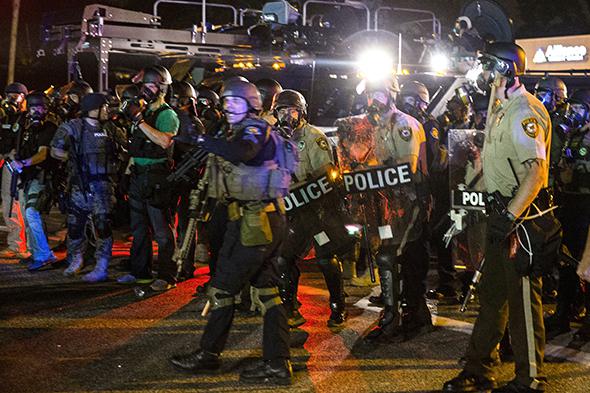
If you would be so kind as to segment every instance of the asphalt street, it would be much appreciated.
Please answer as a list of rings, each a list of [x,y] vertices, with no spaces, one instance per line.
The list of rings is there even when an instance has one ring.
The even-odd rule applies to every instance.
[[[457,305],[431,304],[436,330],[405,343],[376,346],[365,345],[360,338],[376,323],[379,309],[369,306],[367,298],[371,289],[346,286],[350,317],[345,327],[339,330],[330,330],[326,325],[328,314],[328,294],[321,274],[310,263],[304,271],[300,296],[307,323],[292,333],[292,358],[295,370],[295,383],[291,388],[282,388],[240,384],[239,371],[260,355],[261,317],[237,315],[223,359],[223,369],[215,374],[195,375],[176,370],[167,361],[171,355],[195,350],[206,320],[199,314],[204,302],[203,296],[193,297],[195,287],[206,280],[206,268],[200,268],[194,278],[165,293],[138,298],[132,287],[115,284],[114,278],[124,273],[115,268],[128,249],[128,242],[117,241],[110,282],[91,285],[83,283],[79,278],[62,277],[63,265],[32,273],[16,260],[0,259],[0,392],[173,392],[291,391],[296,392],[438,392],[443,382],[460,372],[458,361],[463,354],[477,310],[475,304],[464,314],[459,313]],[[572,336],[570,332],[549,343],[546,368],[550,383],[548,392],[590,392],[590,344],[578,348],[568,347]],[[501,366],[498,380],[507,381],[512,378],[513,362]]]

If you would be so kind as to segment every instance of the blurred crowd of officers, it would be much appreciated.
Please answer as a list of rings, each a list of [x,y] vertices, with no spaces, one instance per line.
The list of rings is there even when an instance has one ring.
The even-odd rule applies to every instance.
[[[383,308],[379,321],[364,339],[373,343],[403,342],[434,329],[426,299],[447,300],[464,296],[475,266],[468,264],[465,277],[457,278],[452,252],[442,239],[450,224],[449,129],[486,130],[486,141],[476,139],[474,155],[487,157],[489,170],[474,176],[473,185],[483,177],[489,191],[498,191],[508,208],[490,216],[486,240],[487,274],[507,285],[526,276],[532,299],[535,345],[527,347],[526,323],[509,316],[518,374],[509,391],[542,391],[545,381],[538,364],[534,374],[530,354],[542,363],[542,310],[533,303],[545,275],[544,299],[556,298],[556,312],[544,320],[547,338],[569,331],[571,321],[579,320],[590,307],[590,296],[572,265],[560,266],[557,281],[550,270],[514,274],[495,268],[489,258],[506,259],[500,247],[535,201],[541,210],[559,206],[555,213],[563,227],[563,243],[573,258],[582,259],[590,217],[590,89],[579,89],[569,96],[565,84],[558,77],[544,77],[536,84],[533,98],[518,79],[524,69],[514,45],[490,47],[487,73],[498,73],[495,83],[505,96],[478,93],[467,97],[458,93],[447,104],[447,111],[437,119],[428,113],[430,95],[426,85],[414,80],[400,86],[396,77],[361,83],[368,102],[364,113],[336,120],[336,144],[309,121],[305,96],[268,78],[252,83],[239,76],[227,78],[215,89],[174,80],[163,66],[146,67],[130,84],[109,95],[98,93],[80,79],[57,90],[29,92],[21,82],[8,85],[0,108],[2,171],[2,212],[9,231],[6,255],[21,258],[33,272],[57,261],[48,243],[42,214],[57,205],[67,217],[67,264],[64,275],[75,277],[92,258],[96,267],[81,278],[87,282],[107,281],[113,246],[113,226],[128,214],[132,240],[128,272],[116,280],[123,284],[150,284],[151,291],[171,290],[179,280],[193,277],[195,261],[209,263],[211,279],[197,290],[207,295],[209,319],[197,351],[170,359],[178,367],[194,371],[218,369],[236,309],[256,309],[264,316],[263,361],[241,372],[243,381],[291,384],[292,372],[289,360],[289,330],[305,323],[297,296],[300,272],[297,263],[313,251],[329,292],[328,327],[339,328],[347,322],[342,262],[348,265],[354,286],[381,285],[381,294],[369,300]],[[447,392],[494,386],[491,371],[497,345],[507,329],[507,308],[526,309],[522,299],[506,290],[505,298],[493,293],[494,302],[481,298],[483,327],[474,331],[462,375],[444,385]],[[344,173],[366,173],[372,168],[408,165],[411,182],[347,195],[339,184]],[[437,258],[438,286],[427,294],[426,281],[431,256]],[[578,335],[590,340],[590,318],[586,317]],[[516,185],[506,162],[500,160],[504,155],[514,160]],[[188,162],[188,171],[181,179],[169,180]],[[588,278],[586,258],[577,273]],[[157,264],[153,264],[152,239],[157,243]],[[527,180],[538,164],[535,186]],[[554,194],[541,201],[541,194],[552,187]],[[482,282],[482,294],[490,289]]]

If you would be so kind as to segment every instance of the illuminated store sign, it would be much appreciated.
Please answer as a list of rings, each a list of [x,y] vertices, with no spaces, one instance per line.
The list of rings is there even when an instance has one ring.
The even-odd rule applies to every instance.
[[[551,62],[549,63],[562,62],[570,62],[585,61],[587,56],[587,47],[582,45],[574,46],[567,46],[556,44],[558,45],[550,45],[545,48],[539,48],[536,52],[533,58],[533,63],[544,63]]]
[[[586,71],[590,70],[590,34],[585,35],[563,36],[523,39],[516,40],[516,43],[524,49],[527,55],[527,70],[530,72],[539,71],[543,72],[560,71],[570,71],[577,70]]]

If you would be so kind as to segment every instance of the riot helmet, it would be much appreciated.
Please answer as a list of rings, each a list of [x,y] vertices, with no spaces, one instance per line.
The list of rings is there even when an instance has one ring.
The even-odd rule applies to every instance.
[[[3,102],[3,106],[10,112],[16,113],[20,111],[23,106],[25,98],[28,93],[28,88],[23,84],[18,82],[14,82],[7,85],[5,89],[6,98]]]
[[[8,84],[5,89],[5,94],[7,95],[11,93],[16,94],[23,94],[25,97],[28,93],[28,88],[23,84],[18,82],[14,82],[9,84]]]
[[[416,118],[420,117],[422,113],[426,112],[426,110],[430,101],[429,92],[425,85],[423,83],[416,81],[411,81],[401,86],[401,90],[398,99],[398,106],[406,113]]]
[[[164,97],[168,90],[168,86],[172,84],[172,78],[169,72],[165,67],[158,65],[154,66],[148,67],[143,70],[141,74],[141,80],[140,95],[150,104],[162,97]]]
[[[564,102],[567,98],[567,85],[559,78],[551,76],[546,76],[537,81],[534,90],[535,96],[539,99],[550,113],[553,113],[558,105]]]
[[[92,118],[96,120],[104,120],[105,113],[101,113],[104,107],[104,106],[108,104],[108,99],[106,95],[99,93],[92,93],[85,96],[82,100],[80,106],[80,110],[83,117],[88,117]],[[99,112],[97,117],[90,117],[89,113],[94,110],[98,110]]]
[[[80,104],[84,96],[85,96],[94,92],[92,88],[87,82],[80,80],[69,82],[63,89],[61,109],[63,115],[72,117],[77,115],[80,109]]]
[[[193,86],[189,83],[185,81],[173,81],[171,88],[172,95],[171,93],[170,102],[171,106],[176,107],[184,107],[188,105],[194,106],[196,103],[197,94]]]
[[[279,93],[275,98],[275,102],[273,108],[273,113],[278,122],[279,127],[281,128],[284,134],[289,137],[292,135],[292,131],[298,128],[301,124],[302,120],[307,117],[307,104],[303,95],[297,91],[289,89],[286,89]]]
[[[487,45],[480,57],[480,61],[484,72],[489,72],[490,76],[487,81],[487,84],[492,84],[495,72],[508,79],[506,87],[509,88],[515,85],[515,78],[524,74],[527,66],[526,54],[523,48],[516,44],[511,42],[495,42]]]
[[[279,82],[273,79],[265,79],[267,78],[258,80],[255,84],[261,95],[262,101],[263,111],[270,111],[273,107],[273,103],[276,97],[283,89]]]
[[[224,82],[221,92],[221,98],[222,102],[226,101],[229,98],[238,98],[242,99],[246,102],[249,112],[259,113],[262,109],[262,101],[260,93],[255,85],[249,82],[245,82],[242,80],[234,79],[229,81]]]

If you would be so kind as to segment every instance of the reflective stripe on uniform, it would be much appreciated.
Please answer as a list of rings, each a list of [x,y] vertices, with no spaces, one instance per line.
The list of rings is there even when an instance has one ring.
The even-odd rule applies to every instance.
[[[523,302],[523,306],[526,337],[529,366],[529,376],[534,379],[537,375],[536,351],[535,348],[535,338],[531,300],[531,289],[529,277],[522,277]],[[536,385],[536,382],[532,383]]]

